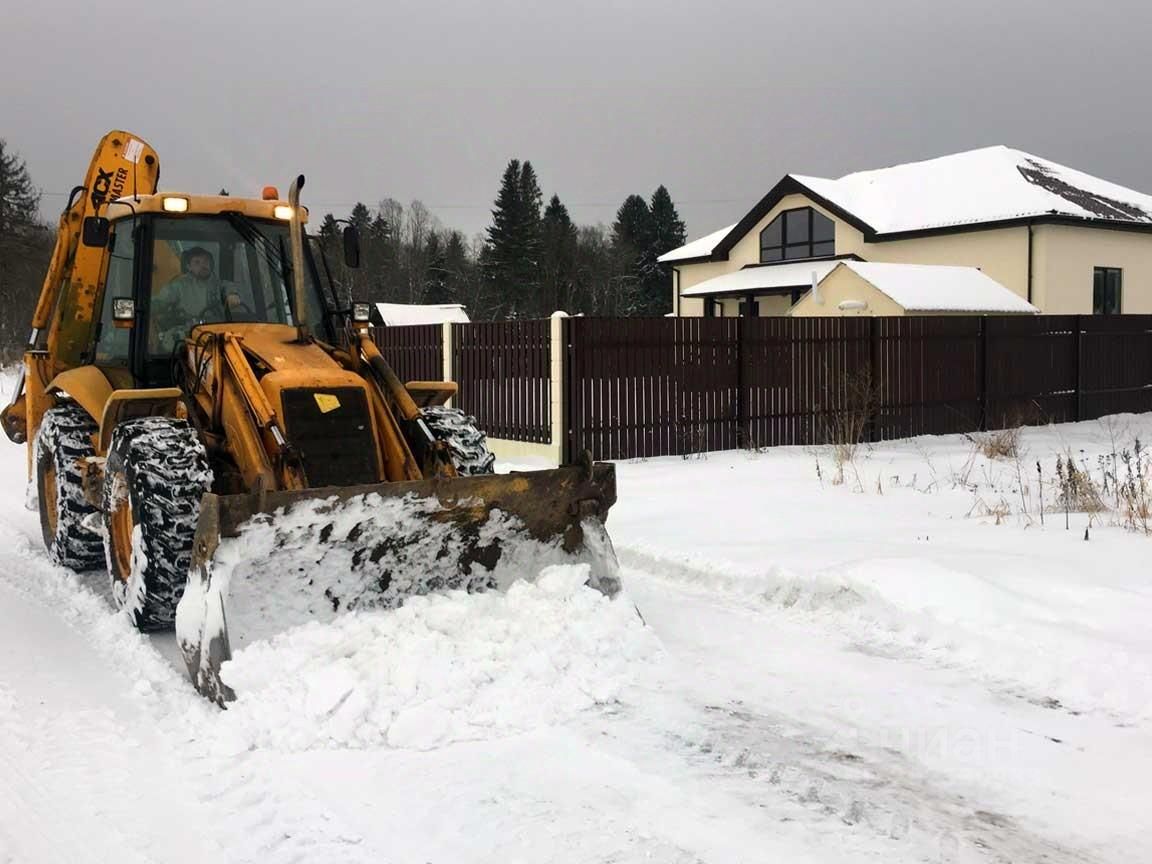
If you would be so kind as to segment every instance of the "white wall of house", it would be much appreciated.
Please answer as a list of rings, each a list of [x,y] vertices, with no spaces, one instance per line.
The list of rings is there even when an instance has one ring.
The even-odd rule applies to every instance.
[[[837,254],[854,253],[868,261],[898,263],[967,266],[975,267],[1021,297],[1027,299],[1028,283],[1028,234],[1026,226],[999,229],[981,230],[876,243],[864,243],[862,234],[854,229],[860,244],[841,252],[839,245],[839,231],[837,237]]]
[[[819,292],[822,303],[817,303],[810,293],[801,298],[791,312],[794,317],[826,317],[863,316],[900,316],[906,314],[904,309],[857,274],[842,265],[831,272],[820,284]],[[861,310],[840,311],[839,304],[846,301],[864,301],[868,307]]]
[[[1034,228],[1034,303],[1044,312],[1052,314],[1091,314],[1093,310],[1093,272],[1096,267],[1121,268],[1121,312],[1126,313],[1152,314],[1152,234],[1137,232],[1058,225],[1041,225]]]

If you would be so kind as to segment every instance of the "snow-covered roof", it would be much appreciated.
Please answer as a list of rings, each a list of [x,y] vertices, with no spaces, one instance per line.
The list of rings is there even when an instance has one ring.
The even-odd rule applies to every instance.
[[[376,303],[376,308],[383,323],[392,326],[446,323],[467,323],[471,320],[462,304],[423,304]]]
[[[999,145],[896,166],[858,172],[836,179],[790,174],[773,190],[780,193],[809,191],[879,235],[1052,216],[1152,225],[1152,196],[1019,150]],[[707,235],[660,256],[659,261],[669,262],[708,257],[720,247],[727,250],[772,207],[777,196],[770,193],[741,222]],[[740,236],[728,237],[738,228]]]
[[[854,261],[836,262],[855,273],[908,312],[1039,313],[1037,308],[975,267],[906,264]]]
[[[670,251],[660,256],[657,260],[662,263],[671,262],[710,255],[715,247],[737,225],[733,224]]]
[[[1152,224],[1152,196],[1136,191],[1019,150],[1003,146],[992,146],[914,163],[850,174],[838,179],[788,175],[824,199],[858,218],[880,234],[1053,215]]]
[[[749,267],[704,281],[683,291],[681,296],[690,297],[724,295],[742,292],[803,287],[811,286],[814,272],[817,281],[821,280],[841,262],[837,260],[814,261]]]

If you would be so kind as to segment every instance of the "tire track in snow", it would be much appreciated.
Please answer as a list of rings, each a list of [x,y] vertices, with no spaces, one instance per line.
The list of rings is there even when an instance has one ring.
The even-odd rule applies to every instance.
[[[814,822],[843,836],[854,836],[871,850],[888,848],[888,860],[967,861],[1042,861],[1054,864],[1093,864],[1106,859],[1045,837],[989,802],[989,789],[975,788],[918,763],[898,748],[871,746],[853,733],[854,718],[846,717],[842,728],[815,726],[796,716],[750,708],[735,691],[726,700],[694,701],[687,686],[674,679],[657,681],[650,689],[639,687],[604,722],[584,726],[585,733],[631,759],[643,758],[643,767],[666,776],[685,775],[702,788],[722,790],[751,808],[767,808],[776,820]],[[694,609],[696,615],[710,608],[722,616],[708,626],[711,633],[718,621],[736,625],[740,617],[769,628],[772,620],[723,592],[706,597],[698,585],[681,588],[663,576],[630,568],[624,572],[624,583],[671,655],[690,669],[712,660],[710,646],[692,646],[688,628],[666,627],[656,598],[667,599],[671,591],[687,597],[668,600],[669,605]],[[645,604],[641,584],[648,579],[655,590]],[[713,672],[719,674],[724,662],[719,659]]]
[[[616,548],[621,564],[669,584],[686,593],[738,603],[763,612],[800,616],[844,639],[849,648],[860,653],[952,672],[961,671],[997,697],[1043,706],[1073,715],[1094,713],[1118,725],[1132,724],[1147,714],[1148,706],[1133,694],[1127,711],[1096,704],[1077,704],[1084,698],[1074,690],[1069,696],[1059,693],[1063,668],[1049,660],[1046,668],[1055,669],[1057,681],[1047,684],[1015,676],[1003,668],[991,669],[984,663],[991,653],[1000,654],[1015,646],[980,643],[990,635],[977,629],[970,633],[957,633],[953,627],[907,611],[866,587],[849,585],[837,578],[835,568],[808,572],[787,570],[771,565],[759,571],[723,563],[707,563],[683,556],[658,554],[649,549],[618,544]],[[1111,664],[1123,675],[1126,658],[1118,652]],[[1130,673],[1145,678],[1148,672],[1133,666]],[[1024,650],[1035,647],[1025,641],[1021,646]],[[1034,668],[1022,664],[1020,671]]]

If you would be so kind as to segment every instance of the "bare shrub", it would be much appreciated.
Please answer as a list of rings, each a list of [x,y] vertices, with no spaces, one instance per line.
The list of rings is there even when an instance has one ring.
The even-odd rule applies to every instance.
[[[1019,426],[992,431],[979,435],[974,439],[980,453],[988,459],[1014,459],[1019,455],[1021,430]]]
[[[840,398],[841,409],[825,411],[822,415],[822,433],[825,440],[832,448],[833,459],[838,469],[839,479],[843,483],[845,466],[853,464],[859,445],[864,442],[878,403],[878,395],[869,369],[864,369],[844,373],[829,385]]]
[[[1099,489],[1087,470],[1078,466],[1072,456],[1068,451],[1064,457],[1058,457],[1056,466],[1057,482],[1057,500],[1060,507],[1066,514],[1073,512],[1098,513],[1106,509],[1104,502]]]
[[[1152,489],[1150,489],[1150,469],[1148,452],[1137,437],[1131,450],[1125,449],[1119,455],[1124,468],[1125,476],[1116,483],[1117,494],[1126,527],[1147,534],[1152,533]]]
[[[1002,524],[1012,513],[1011,506],[1004,497],[990,503],[977,494],[968,515],[972,516],[994,518],[996,526]]]
[[[703,424],[695,423],[685,417],[681,417],[676,424],[676,433],[682,459],[687,460],[702,460],[707,458],[707,441],[705,429]]]

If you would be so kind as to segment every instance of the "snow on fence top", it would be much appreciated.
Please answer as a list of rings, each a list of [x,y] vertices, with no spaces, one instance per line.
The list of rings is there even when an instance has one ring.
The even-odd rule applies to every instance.
[[[847,267],[902,307],[907,312],[1035,313],[1040,312],[1037,308],[975,267],[844,261],[841,266]]]
[[[1152,196],[1128,188],[1019,150],[999,145],[896,166],[858,172],[834,179],[792,174],[786,178],[864,223],[879,235],[1038,217],[1064,217],[1152,225]],[[691,242],[658,258],[662,263],[709,256],[734,228],[736,224]]]

